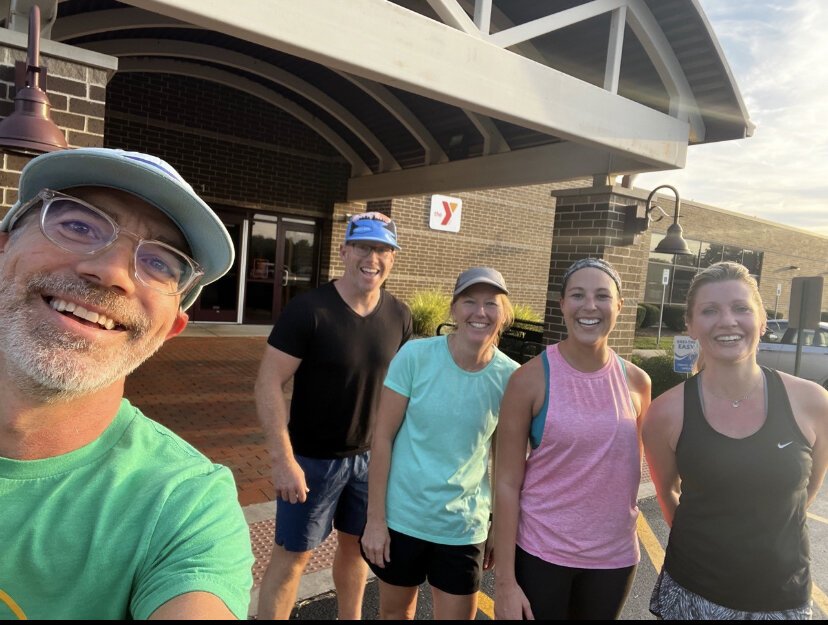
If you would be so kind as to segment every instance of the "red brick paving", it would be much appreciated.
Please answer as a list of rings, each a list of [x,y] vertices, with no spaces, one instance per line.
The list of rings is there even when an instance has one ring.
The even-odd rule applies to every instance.
[[[148,416],[167,426],[216,462],[226,465],[233,471],[239,492],[239,501],[243,506],[275,500],[269,460],[264,438],[255,413],[253,388],[260,360],[266,344],[266,337],[178,337],[165,344],[161,350],[127,379],[126,396]],[[642,483],[651,481],[646,460],[642,467]]]
[[[265,337],[178,337],[165,344],[159,352],[127,378],[126,397],[149,417],[170,428],[214,461],[227,466],[233,471],[239,492],[239,501],[243,506],[275,500],[269,460],[264,437],[256,416],[253,388],[258,368],[266,343]]]
[[[253,389],[259,365],[266,343],[265,337],[177,337],[164,345],[161,350],[126,379],[126,396],[148,416],[170,428],[214,461],[229,467],[233,472],[237,484],[239,500],[242,506],[276,500],[264,437],[256,416]],[[269,561],[275,523],[271,520],[250,523],[251,541],[256,560],[253,569],[254,585],[258,586]],[[331,566],[337,542],[335,530],[328,539],[314,551],[305,573],[311,573]],[[650,481],[649,470],[644,461],[642,481]]]

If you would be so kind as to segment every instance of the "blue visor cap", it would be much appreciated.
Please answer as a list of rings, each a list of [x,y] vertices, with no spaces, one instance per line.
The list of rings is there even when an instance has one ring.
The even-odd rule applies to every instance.
[[[379,243],[388,245],[397,250],[401,249],[397,242],[397,234],[396,227],[393,221],[386,222],[376,219],[363,219],[348,223],[345,238],[345,244],[362,241]]]

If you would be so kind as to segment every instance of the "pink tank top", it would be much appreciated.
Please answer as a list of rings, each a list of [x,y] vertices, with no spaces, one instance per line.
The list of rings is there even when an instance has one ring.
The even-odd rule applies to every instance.
[[[536,428],[540,441],[528,456],[521,494],[517,543],[525,551],[550,563],[575,568],[622,568],[636,564],[640,557],[636,533],[637,495],[641,472],[641,457],[636,416],[621,359],[613,351],[607,364],[596,372],[584,373],[572,368],[560,354],[557,344],[548,346],[545,354],[548,364],[549,384],[546,402],[538,418],[546,417],[542,429]]]

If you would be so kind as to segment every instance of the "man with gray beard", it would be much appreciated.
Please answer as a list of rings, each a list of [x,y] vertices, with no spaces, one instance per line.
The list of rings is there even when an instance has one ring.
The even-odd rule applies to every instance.
[[[33,159],[22,171],[18,200],[0,222],[0,509],[0,619],[247,618],[253,559],[247,525],[242,515],[231,471],[213,463],[170,431],[146,417],[123,397],[125,377],[186,326],[188,309],[205,285],[221,277],[233,265],[234,253],[229,235],[215,214],[169,164],[151,155],[98,148],[53,152]]]

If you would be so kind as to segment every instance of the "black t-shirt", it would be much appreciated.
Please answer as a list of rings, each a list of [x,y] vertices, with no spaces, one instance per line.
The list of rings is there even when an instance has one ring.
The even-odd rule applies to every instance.
[[[354,312],[340,296],[331,282],[292,299],[281,314],[268,339],[268,343],[277,349],[302,360],[295,374],[288,429],[294,453],[312,458],[335,458],[351,456],[369,450],[370,436],[382,386],[391,359],[412,334],[412,319],[408,306],[382,289],[379,304],[372,313],[363,317]]]

